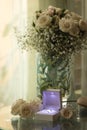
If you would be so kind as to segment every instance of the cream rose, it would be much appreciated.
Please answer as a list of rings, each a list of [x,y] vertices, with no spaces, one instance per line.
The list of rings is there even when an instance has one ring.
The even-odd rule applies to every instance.
[[[31,106],[29,103],[25,103],[20,106],[20,111],[19,115],[22,117],[26,117],[25,118],[32,116],[33,114]]]
[[[69,31],[69,34],[73,36],[78,36],[78,35],[80,31],[80,30],[76,23],[72,22],[71,27]]]
[[[40,28],[45,28],[45,27],[50,25],[52,20],[52,18],[48,15],[44,15],[46,14],[42,15],[41,15],[36,22],[36,26]]]
[[[62,9],[60,8],[56,8],[56,13],[60,16],[62,13]]]
[[[70,28],[71,28],[72,20],[70,19],[62,18],[59,22],[59,29],[64,32],[69,32]]]
[[[50,5],[49,7],[48,5],[48,9],[56,10],[55,9],[56,7]]]
[[[31,107],[32,107],[32,111],[35,112],[37,112],[39,109],[39,104],[36,102],[34,101],[30,103]]]
[[[41,104],[41,100],[39,99],[35,99],[37,100],[32,100],[30,103],[30,105],[32,109],[32,110],[34,113],[40,110]]]
[[[63,9],[59,8],[53,6],[49,6],[48,9],[51,13],[52,11],[52,15],[54,12],[60,16],[62,14],[62,10]]]
[[[70,12],[67,8],[64,12],[64,14],[70,14]]]
[[[11,109],[11,113],[14,115],[18,115],[20,112],[20,106],[26,102],[22,99],[19,99],[15,101],[16,102],[12,104]]]
[[[65,14],[64,18],[69,19],[71,19],[72,18],[70,14]]]
[[[73,12],[71,12],[72,19],[75,20],[79,21],[79,20],[83,18],[79,15]]]
[[[47,14],[48,14],[52,16],[53,15],[55,11],[55,7],[51,6],[49,6],[47,10]]]
[[[87,22],[81,19],[79,22],[79,26],[82,31],[87,31]]]
[[[83,96],[85,97],[79,97],[77,100],[77,104],[81,105],[82,106],[87,107],[87,96]]]
[[[70,119],[73,115],[74,114],[72,110],[73,109],[66,107],[68,108],[64,108],[60,110],[60,113],[62,117],[66,119]]]

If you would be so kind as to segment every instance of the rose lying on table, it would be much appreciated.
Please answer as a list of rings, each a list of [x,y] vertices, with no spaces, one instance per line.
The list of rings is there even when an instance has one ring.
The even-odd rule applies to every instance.
[[[77,99],[77,104],[81,105],[82,106],[87,107],[87,96],[83,96],[85,97],[81,97]]]
[[[35,113],[36,112],[40,110],[41,105],[41,101],[39,99],[33,100],[29,102],[26,102],[26,101],[22,99],[19,99],[14,102],[16,103],[13,103],[11,109],[11,113],[14,115],[20,115],[20,116],[25,118],[30,117],[32,117]]]
[[[70,107],[65,107],[67,108],[62,108],[60,111],[61,116],[66,119],[69,119],[73,117],[74,116],[74,112],[72,108]]]

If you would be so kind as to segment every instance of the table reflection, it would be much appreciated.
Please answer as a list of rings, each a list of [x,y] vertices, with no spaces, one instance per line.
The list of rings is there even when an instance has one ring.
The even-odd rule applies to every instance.
[[[83,130],[81,125],[86,123],[82,121],[81,122],[77,122],[77,119],[76,121],[74,120],[64,120],[53,122],[49,121],[51,122],[47,121],[39,121],[31,119],[24,119],[18,118],[20,119],[12,119],[12,125],[14,130],[79,130],[77,129],[82,130]],[[87,130],[87,129],[83,129],[86,130]],[[87,123],[87,120],[86,121]]]
[[[87,130],[87,115],[85,114],[87,114],[87,110],[86,108],[86,112],[82,111],[81,110],[81,115],[80,120],[78,120],[75,118],[71,120],[67,120],[61,119],[54,122],[50,121],[45,121],[30,119],[16,118],[12,118],[11,122],[12,124],[13,129],[16,130]],[[86,115],[86,117],[84,116],[85,115]]]

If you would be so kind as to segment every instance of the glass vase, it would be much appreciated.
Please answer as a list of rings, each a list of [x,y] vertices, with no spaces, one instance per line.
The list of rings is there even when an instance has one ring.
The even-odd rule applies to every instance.
[[[71,77],[70,68],[70,58],[65,56],[59,57],[54,61],[54,60],[47,58],[43,58],[43,56],[39,55],[37,57],[37,88],[38,96],[42,97],[40,96],[42,96],[42,92],[47,89],[60,89],[62,93],[62,96],[66,96],[64,95],[69,94],[70,86],[71,85],[70,81]]]

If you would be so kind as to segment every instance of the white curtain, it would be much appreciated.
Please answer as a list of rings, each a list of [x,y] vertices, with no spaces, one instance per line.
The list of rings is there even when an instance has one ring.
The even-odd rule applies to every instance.
[[[26,78],[27,74],[27,55],[26,53],[22,53],[19,48],[16,42],[16,40],[11,28],[18,20],[20,24],[20,28],[25,22],[26,21],[20,22],[21,21],[22,21],[20,16],[21,16],[20,14],[26,13],[24,12],[26,8],[25,9],[26,1],[27,0],[2,0],[4,1],[0,1],[0,104],[10,104],[15,100],[19,98],[26,98],[27,88],[27,82]],[[10,28],[10,32],[9,30]]]

